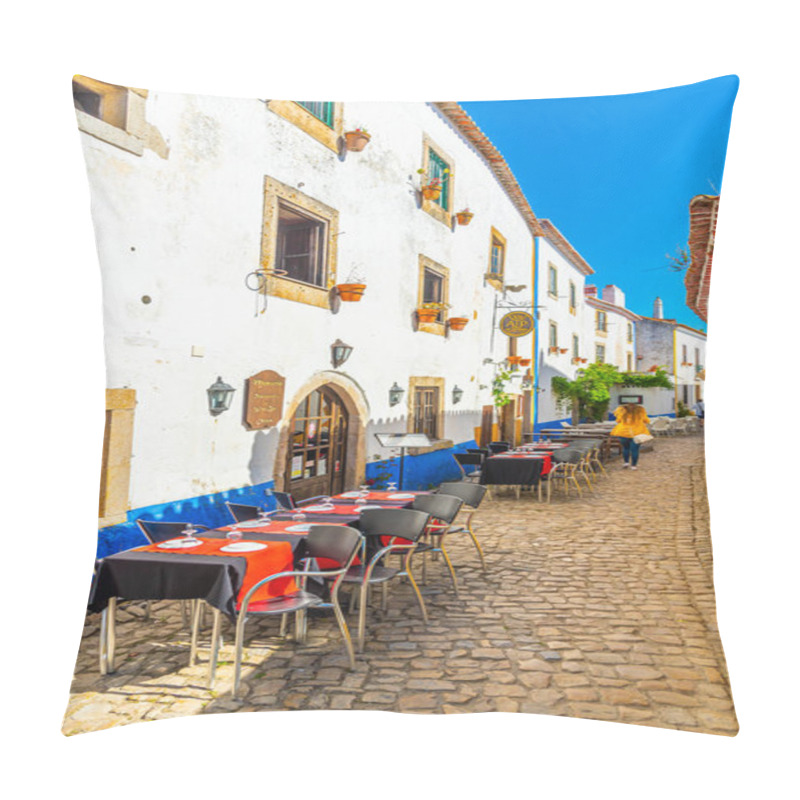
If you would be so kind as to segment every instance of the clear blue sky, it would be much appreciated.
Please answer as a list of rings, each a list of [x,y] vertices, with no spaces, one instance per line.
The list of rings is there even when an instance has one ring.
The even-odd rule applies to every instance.
[[[651,316],[656,295],[664,300],[664,316],[704,330],[706,324],[685,305],[684,273],[669,270],[667,256],[688,245],[688,203],[695,194],[720,194],[731,114],[739,78],[726,76],[686,86],[634,94],[598,97],[532,100],[465,102],[461,104],[504,156],[538,218],[549,218],[594,269],[593,281],[601,287],[613,282],[625,292],[628,309]]]

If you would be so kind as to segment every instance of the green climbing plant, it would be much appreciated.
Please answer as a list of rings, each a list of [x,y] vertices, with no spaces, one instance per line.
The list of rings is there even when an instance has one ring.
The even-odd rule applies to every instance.
[[[513,373],[507,370],[500,370],[494,377],[492,383],[492,393],[494,406],[499,409],[511,402],[512,398],[510,394],[505,390],[512,377]]]

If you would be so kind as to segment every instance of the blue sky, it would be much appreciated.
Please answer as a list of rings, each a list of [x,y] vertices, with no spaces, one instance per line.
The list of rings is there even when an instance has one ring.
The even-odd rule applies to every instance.
[[[594,281],[600,287],[613,282],[625,292],[627,308],[651,316],[656,295],[663,299],[665,316],[705,330],[705,323],[686,306],[683,274],[669,269],[667,255],[688,244],[688,203],[695,194],[720,194],[732,107],[739,83],[735,76],[726,76],[686,86],[636,94],[581,98],[471,102],[460,103],[506,159],[538,218],[549,218],[595,270]]]

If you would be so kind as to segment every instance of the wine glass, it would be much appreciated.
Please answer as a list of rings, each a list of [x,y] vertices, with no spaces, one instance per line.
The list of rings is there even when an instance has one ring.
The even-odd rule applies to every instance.
[[[397,483],[393,481],[389,481],[387,485],[387,491],[391,493],[391,492],[395,492],[397,489]]]
[[[291,519],[298,522],[302,522],[306,519],[306,515],[300,510],[296,510]]]
[[[226,537],[229,542],[233,543],[237,542],[242,539],[242,532],[236,528],[232,528],[231,530],[227,532]]]
[[[328,496],[321,497],[321,508],[324,508],[326,510],[333,510],[335,507],[332,500],[332,497]]]
[[[261,507],[258,512],[258,518],[257,516],[258,521],[264,524],[268,524],[269,520],[269,512]]]
[[[182,532],[185,538],[184,542],[188,544],[194,544],[199,542],[193,535],[198,531],[194,527],[192,523],[187,523]]]

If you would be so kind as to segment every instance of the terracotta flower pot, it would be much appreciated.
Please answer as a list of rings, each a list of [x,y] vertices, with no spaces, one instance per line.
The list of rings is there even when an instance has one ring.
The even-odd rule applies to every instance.
[[[506,360],[511,364],[514,365],[518,365],[523,361],[522,357],[518,356],[508,356]]]
[[[456,214],[457,224],[467,226],[471,221],[474,215],[472,212],[466,211],[458,212]]]
[[[566,354],[568,351],[568,349],[566,348],[561,348],[560,351],[561,354]]]
[[[362,151],[369,142],[371,138],[370,135],[362,131],[351,131],[345,133],[345,143],[348,151],[357,152]]]
[[[366,284],[340,284],[336,286],[340,299],[344,302],[359,302],[366,288]]]
[[[458,331],[463,330],[468,323],[469,319],[465,317],[451,317],[449,320],[449,326],[452,330],[456,330]]]
[[[421,190],[422,194],[425,199],[434,200],[438,200],[441,194],[442,190],[442,186],[423,186]]]
[[[417,313],[418,321],[422,323],[433,322],[435,321],[439,314],[439,310],[434,308],[418,308]]]
[[[531,359],[523,358],[519,361],[520,366],[526,367],[530,365],[531,363]]]

